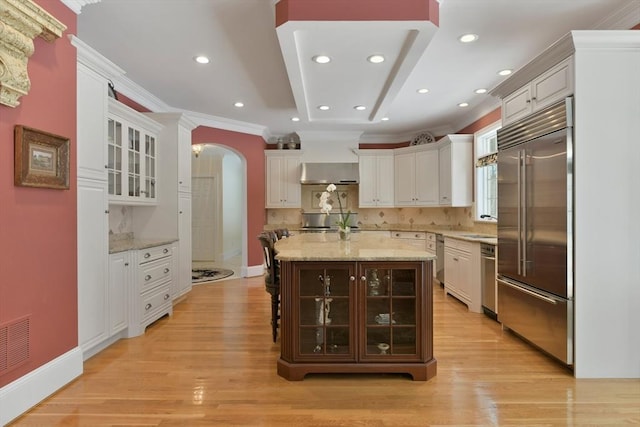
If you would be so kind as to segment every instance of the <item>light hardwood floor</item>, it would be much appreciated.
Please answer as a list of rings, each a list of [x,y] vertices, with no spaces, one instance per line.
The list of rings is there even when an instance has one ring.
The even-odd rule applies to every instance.
[[[262,277],[196,285],[184,300],[175,306],[174,315],[160,320],[148,328],[144,336],[120,341],[86,362],[82,376],[14,422],[11,427],[40,426],[406,426],[466,425],[503,426],[509,425],[550,426],[620,425],[640,423],[640,380],[574,380],[571,372],[501,329],[498,323],[480,314],[469,313],[463,305],[451,297],[444,298],[440,286],[434,287],[434,354],[438,361],[438,374],[428,382],[414,382],[402,375],[310,375],[302,382],[288,382],[275,374],[280,345],[271,342],[269,295],[265,292]]]

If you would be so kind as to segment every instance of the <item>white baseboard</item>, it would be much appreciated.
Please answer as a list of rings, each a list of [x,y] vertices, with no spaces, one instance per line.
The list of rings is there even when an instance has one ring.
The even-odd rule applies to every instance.
[[[5,386],[0,389],[0,425],[4,426],[82,374],[83,370],[83,354],[79,346],[75,348]]]
[[[241,269],[241,277],[249,277],[260,276],[264,274],[264,267],[261,263],[261,265],[251,266],[242,266]]]

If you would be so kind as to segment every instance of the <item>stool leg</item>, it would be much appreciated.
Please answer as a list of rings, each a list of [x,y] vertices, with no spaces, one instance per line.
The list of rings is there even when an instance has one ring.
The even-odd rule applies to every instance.
[[[278,315],[279,301],[279,295],[275,292],[271,297],[271,320],[273,340],[274,344],[276,342],[277,336],[278,321],[279,317]]]

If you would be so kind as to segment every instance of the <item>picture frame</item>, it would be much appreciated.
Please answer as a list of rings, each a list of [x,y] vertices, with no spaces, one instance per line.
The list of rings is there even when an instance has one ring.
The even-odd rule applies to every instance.
[[[16,124],[14,134],[14,185],[19,186],[59,189],[69,189],[69,148],[70,142],[68,138],[43,131]]]

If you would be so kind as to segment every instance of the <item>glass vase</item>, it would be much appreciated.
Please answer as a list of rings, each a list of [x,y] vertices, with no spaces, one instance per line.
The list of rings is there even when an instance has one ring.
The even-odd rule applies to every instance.
[[[343,241],[347,241],[350,240],[351,236],[351,230],[349,226],[345,226],[347,227],[339,227],[338,232],[339,239]]]

